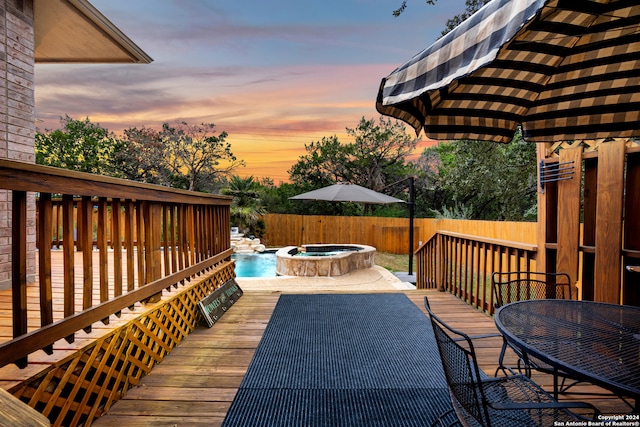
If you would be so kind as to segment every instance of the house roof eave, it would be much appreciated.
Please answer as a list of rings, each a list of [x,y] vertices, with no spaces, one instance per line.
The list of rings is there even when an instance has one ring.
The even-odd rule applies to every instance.
[[[154,60],[119,29],[105,16],[87,0],[34,0],[34,54],[36,63],[149,63]]]

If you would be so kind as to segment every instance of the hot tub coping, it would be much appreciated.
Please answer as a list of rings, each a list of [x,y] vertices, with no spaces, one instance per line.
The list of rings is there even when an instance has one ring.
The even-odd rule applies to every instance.
[[[375,248],[371,246],[358,244],[308,244],[300,246],[289,246],[279,249],[276,253],[276,274],[284,276],[302,276],[306,277],[327,276],[339,276],[347,274],[355,270],[367,268],[372,268],[375,264]],[[322,248],[326,252],[342,250],[343,252],[328,256],[315,256],[309,254],[315,252],[309,248]],[[299,252],[301,247],[308,254],[303,257],[294,256]],[[344,250],[346,248],[355,248],[355,250]]]

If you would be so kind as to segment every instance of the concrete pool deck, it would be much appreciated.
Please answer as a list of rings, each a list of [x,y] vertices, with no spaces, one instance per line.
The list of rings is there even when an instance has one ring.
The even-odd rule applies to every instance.
[[[249,278],[239,277],[235,279],[243,291],[263,291],[297,293],[311,293],[353,291],[363,292],[372,291],[391,291],[415,289],[415,285],[400,280],[395,275],[384,268],[377,265],[371,268],[357,270],[345,275],[333,277],[308,277],[282,276],[271,278]]]

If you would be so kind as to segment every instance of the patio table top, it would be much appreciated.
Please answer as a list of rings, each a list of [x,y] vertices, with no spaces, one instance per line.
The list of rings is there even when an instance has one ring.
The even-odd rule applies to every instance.
[[[640,400],[640,307],[636,307],[586,301],[556,300],[539,300],[519,301],[503,306],[496,312],[495,319],[496,326],[506,339],[525,353],[533,356],[580,380],[584,380],[601,386],[619,395],[631,397],[636,400],[636,411]]]

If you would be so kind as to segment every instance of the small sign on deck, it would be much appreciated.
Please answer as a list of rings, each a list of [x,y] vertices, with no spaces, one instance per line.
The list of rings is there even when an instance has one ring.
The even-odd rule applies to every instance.
[[[203,299],[197,304],[203,316],[207,323],[208,327],[212,327],[228,309],[232,305],[244,294],[235,280],[234,278],[225,283]]]

